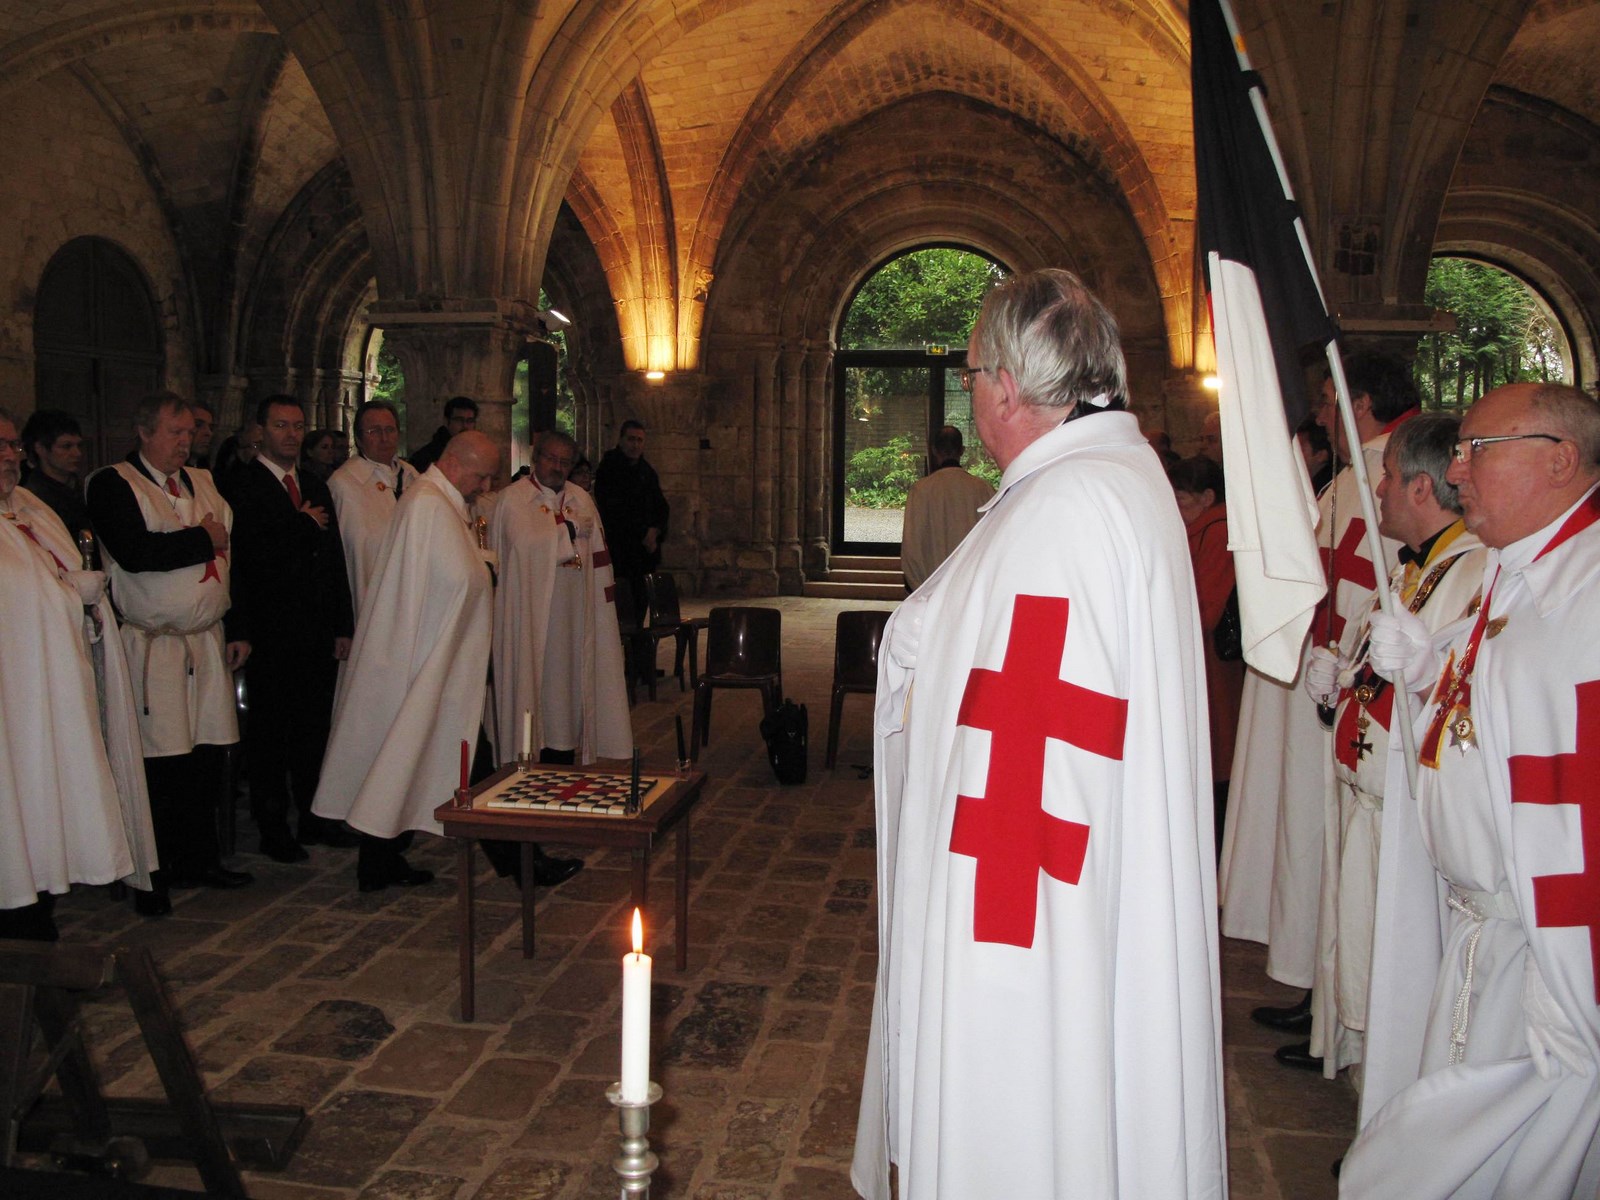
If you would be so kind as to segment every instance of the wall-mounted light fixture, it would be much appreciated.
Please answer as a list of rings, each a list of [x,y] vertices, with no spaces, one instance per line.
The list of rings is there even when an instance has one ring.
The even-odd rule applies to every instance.
[[[1221,381],[1219,376],[1215,374],[1206,374],[1201,381],[1202,387],[1206,390],[1215,392],[1220,391],[1221,385]]]
[[[654,382],[659,382],[665,379],[667,373],[662,370],[650,370],[645,372],[644,377],[647,381]]]

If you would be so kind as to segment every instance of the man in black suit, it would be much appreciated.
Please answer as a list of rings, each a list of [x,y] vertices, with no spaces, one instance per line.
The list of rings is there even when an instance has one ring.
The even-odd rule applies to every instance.
[[[230,474],[222,485],[234,512],[234,600],[251,630],[254,652],[246,668],[248,711],[243,737],[252,812],[261,836],[261,852],[281,863],[305,860],[303,844],[356,845],[356,836],[311,812],[329,732],[338,663],[348,656],[355,627],[334,504],[325,482],[297,469],[306,429],[303,407],[293,396],[273,395],[260,402],[256,416],[264,432],[260,457]],[[298,841],[291,835],[288,820],[291,791],[298,814]]]

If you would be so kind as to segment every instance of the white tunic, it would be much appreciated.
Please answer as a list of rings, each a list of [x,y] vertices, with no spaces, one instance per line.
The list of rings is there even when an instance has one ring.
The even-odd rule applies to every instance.
[[[994,494],[988,483],[957,466],[945,466],[934,471],[911,487],[905,506],[901,554],[904,577],[911,588],[918,588],[978,522],[980,509]]]
[[[64,894],[72,883],[105,884],[122,878],[147,890],[156,861],[133,697],[110,602],[102,598],[96,606],[100,629],[87,622],[81,597],[66,576],[79,565],[76,543],[52,509],[20,486],[9,499],[11,518],[0,524],[0,703],[0,909],[32,904],[41,892]],[[97,682],[96,657],[103,663]],[[96,688],[105,692],[103,709]]]
[[[396,458],[393,468],[358,455],[349,459],[333,472],[328,481],[338,520],[354,609],[358,614],[366,585],[373,573],[395,512],[398,488],[401,494],[419,479],[418,472],[406,461]]]
[[[1267,943],[1269,976],[1294,987],[1312,987],[1318,947],[1317,930],[1326,812],[1333,802],[1332,739],[1318,721],[1316,707],[1298,683],[1282,685],[1253,672],[1247,672],[1232,772],[1220,873],[1224,935]],[[1347,467],[1319,499],[1318,541],[1337,581],[1331,617],[1331,637],[1342,644],[1353,636],[1375,593],[1377,577],[1369,552],[1356,475]],[[1387,432],[1362,445],[1370,483],[1380,479]],[[1330,620],[1324,608],[1318,608],[1303,655],[1301,673],[1310,642],[1326,643],[1330,637]],[[1392,561],[1400,543],[1385,538],[1386,553]]]
[[[1198,613],[1184,529],[1160,466],[1129,413],[1103,413],[1066,424],[1031,443],[1007,469],[999,492],[975,530],[891,619],[883,641],[875,718],[880,963],[851,1181],[869,1200],[887,1200],[889,1161],[897,1164],[901,1200],[1069,1197],[1223,1197],[1226,1185],[1209,752]]]
[[[1487,557],[1485,583],[1500,573],[1487,606],[1498,635],[1482,639],[1471,687],[1472,742],[1463,749],[1447,735],[1437,768],[1421,767],[1410,832],[1386,820],[1374,953],[1365,1126],[1344,1163],[1341,1194],[1361,1198],[1559,1200],[1600,1191],[1600,989],[1595,949],[1600,910],[1595,875],[1600,839],[1600,638],[1600,524],[1593,524],[1542,556],[1564,519]],[[1442,631],[1437,641],[1460,653],[1474,621],[1463,620]],[[1435,712],[1431,702],[1418,715],[1419,742]],[[1462,1061],[1450,1066],[1452,1032],[1461,1037]],[[1592,494],[1573,511],[1594,514]],[[1470,976],[1470,1006],[1460,1003]]]
[[[491,578],[470,530],[468,510],[460,494],[435,466],[404,492],[359,615],[349,668],[340,691],[313,812],[379,837],[393,837],[408,829],[440,833],[433,810],[450,799],[460,782],[461,743],[474,747],[483,712],[491,635]]]
[[[232,673],[227,669],[222,618],[231,605],[229,556],[224,551],[208,562],[169,571],[129,571],[122,568],[107,547],[102,554],[110,577],[111,595],[123,619],[121,633],[136,699],[145,757],[188,755],[197,744],[226,745],[239,739]],[[234,515],[205,469],[184,468],[194,495],[171,497],[130,463],[120,462],[108,467],[129,485],[148,531],[174,532],[196,526],[209,513],[231,531]]]
[[[544,747],[578,751],[578,762],[631,758],[633,743],[615,604],[613,571],[598,512],[586,491],[570,483],[557,495],[528,475],[499,493],[490,519],[490,545],[500,564],[495,604],[494,667],[497,759],[504,764],[522,751],[524,713],[531,715],[532,754]]]
[[[1327,814],[1319,923],[1319,949],[1314,989],[1311,1052],[1322,1057],[1327,1078],[1362,1059],[1370,972],[1373,920],[1386,790],[1391,718],[1396,699],[1389,685],[1363,673],[1356,686],[1378,687],[1369,704],[1362,704],[1352,686],[1341,689],[1334,730],[1336,801]],[[1430,629],[1438,630],[1461,618],[1480,589],[1485,547],[1458,521],[1439,535],[1425,564],[1396,566],[1388,583],[1400,606],[1414,611]],[[1376,599],[1350,641],[1359,666],[1363,663],[1371,614],[1380,610]],[[1418,606],[1419,588],[1427,588]],[[1404,786],[1403,776],[1391,786]]]

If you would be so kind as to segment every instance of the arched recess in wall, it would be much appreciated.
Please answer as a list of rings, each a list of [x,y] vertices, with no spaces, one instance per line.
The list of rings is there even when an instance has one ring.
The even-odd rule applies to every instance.
[[[88,469],[122,456],[134,442],[132,411],[140,398],[159,389],[163,365],[163,345],[159,317],[148,280],[133,258],[107,239],[88,236],[67,241],[49,261],[41,275],[34,306],[35,395],[37,407],[67,411],[77,418],[84,432]]]
[[[1049,266],[1072,269],[1111,309],[1120,323],[1136,410],[1164,417],[1164,385],[1171,367],[1165,311],[1146,244],[1117,185],[1045,130],[969,98],[937,92],[888,106],[804,149],[763,191],[743,197],[729,219],[706,312],[704,372],[715,383],[703,401],[701,424],[714,448],[731,447],[701,472],[698,539],[730,562],[702,565],[701,593],[760,594],[763,585],[788,594],[826,570],[830,550],[832,495],[841,482],[832,475],[833,338],[845,306],[872,269],[902,251],[933,244],[962,245],[1021,271]],[[924,144],[904,136],[907,128],[940,130],[940,154],[930,163]],[[749,565],[770,547],[775,561],[771,574]]]

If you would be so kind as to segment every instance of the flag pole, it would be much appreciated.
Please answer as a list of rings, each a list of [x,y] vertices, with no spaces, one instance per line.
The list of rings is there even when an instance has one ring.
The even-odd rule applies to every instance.
[[[1327,341],[1325,351],[1350,454],[1350,465],[1358,485],[1358,497],[1366,526],[1366,541],[1372,561],[1381,571],[1382,585],[1377,588],[1381,610],[1387,615],[1395,616],[1395,601],[1387,584],[1392,568],[1383,547],[1372,490],[1337,339]],[[1284,197],[1292,199],[1293,192],[1259,85],[1249,88],[1250,101],[1279,178]],[[1394,685],[1398,707],[1398,721],[1406,760],[1408,780],[1415,794],[1416,755],[1410,693],[1403,682]],[[1328,306],[1303,222],[1296,216],[1294,226],[1306,266],[1326,313]],[[1219,5],[1242,70],[1252,71],[1229,0],[1219,0]],[[1337,601],[1335,579],[1328,600],[1331,608]]]

